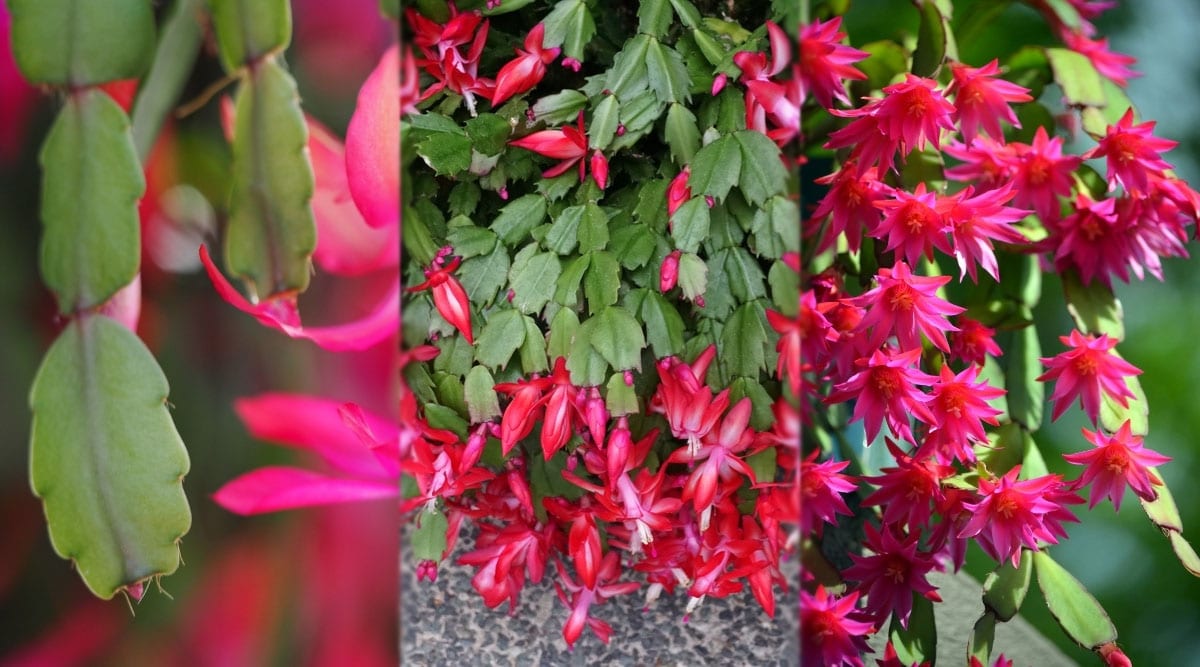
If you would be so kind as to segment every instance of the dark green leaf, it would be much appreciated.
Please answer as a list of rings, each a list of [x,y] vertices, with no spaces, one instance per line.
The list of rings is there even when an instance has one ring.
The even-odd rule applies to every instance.
[[[573,385],[580,387],[589,386],[597,386],[604,382],[608,368],[608,363],[591,344],[591,333],[595,328],[598,320],[591,318],[579,326],[572,341],[566,364]]]
[[[642,330],[636,319],[621,307],[611,306],[604,309],[589,322],[594,322],[589,332],[589,341],[591,345],[613,369],[618,371],[641,368],[641,351],[646,345]]]
[[[1117,633],[1108,616],[1100,605],[1084,586],[1044,551],[1032,554],[1039,584],[1051,613],[1067,635],[1084,648],[1093,649],[1117,639]]]
[[[632,224],[620,228],[612,234],[609,248],[613,254],[619,258],[621,263],[624,268],[631,271],[646,265],[652,257],[656,247],[655,236],[645,224]]]
[[[732,136],[723,136],[699,150],[692,165],[692,172],[688,182],[692,193],[698,195],[710,195],[723,200],[732,187],[738,183],[742,167],[742,155],[740,145]]]
[[[734,404],[743,397],[751,398],[752,410],[750,420],[750,426],[754,429],[760,431],[767,431],[771,429],[775,421],[775,416],[773,412],[773,400],[766,390],[757,380],[745,377],[736,377],[730,385],[730,404]],[[773,479],[773,471],[770,477],[762,477],[756,478],[760,482]],[[773,453],[770,459],[773,467],[775,459]]]
[[[522,314],[515,310],[500,310],[492,315],[483,328],[475,344],[475,359],[482,365],[492,369],[497,369],[506,365],[514,352],[521,346],[524,341],[526,331]]]
[[[665,35],[671,22],[672,14],[671,4],[666,0],[643,0],[640,4],[638,11],[638,32],[661,37]]]
[[[597,251],[605,248],[609,241],[608,217],[602,209],[594,203],[590,202],[585,206],[578,232],[579,249],[581,253]]]
[[[666,194],[669,187],[669,181],[664,179],[654,179],[643,184],[638,191],[638,202],[633,212],[635,219],[646,225],[653,230],[665,230],[667,219]]]
[[[57,554],[71,560],[92,593],[108,600],[119,590],[152,577],[174,573],[180,560],[179,543],[192,521],[181,483],[189,468],[188,455],[167,410],[168,383],[148,349],[133,333],[105,316],[79,315],[63,331],[44,357],[29,394],[33,414],[29,465],[32,490],[42,499],[53,546]]]
[[[512,246],[525,240],[531,231],[543,222],[546,212],[547,200],[540,195],[530,194],[518,198],[510,202],[502,208],[499,215],[490,226],[506,245]]]
[[[491,6],[485,5],[481,12],[484,16],[493,16],[513,12],[523,8],[533,2],[533,0],[503,0],[503,2],[498,2]]]
[[[465,181],[459,183],[451,189],[448,200],[450,213],[457,215],[470,216],[475,210],[481,197],[481,190],[475,182]]]
[[[470,413],[465,400],[465,390],[460,376],[449,373],[437,373],[434,378],[436,392],[436,400],[440,405],[450,408],[461,417],[466,418]]]
[[[464,385],[464,394],[469,413],[470,423],[475,424],[489,421],[501,415],[497,393],[494,388],[495,382],[493,377],[486,367],[477,365],[473,367],[467,375]]]
[[[412,128],[440,134],[454,134],[466,137],[464,129],[457,124],[454,120],[444,115],[432,112],[418,114],[412,114],[405,116],[405,121],[410,124]]]
[[[912,72],[918,76],[931,77],[941,66],[948,54],[955,57],[952,53],[953,35],[949,27],[949,16],[944,16],[936,3],[930,0],[919,0],[917,4],[921,14],[921,20],[918,31],[917,47],[913,54]]]
[[[578,111],[584,108],[587,103],[587,96],[575,90],[564,90],[557,93],[540,98],[532,107],[536,120],[554,125],[570,122],[576,119]],[[577,0],[565,0],[565,2],[573,4]]]
[[[677,209],[671,219],[672,235],[676,248],[684,252],[693,253],[698,251],[701,244],[709,238],[711,220],[709,208],[703,196],[694,196]]]
[[[423,407],[427,421],[432,428],[451,430],[464,440],[468,437],[469,426],[465,419],[458,414],[455,410],[449,407],[434,403],[426,403]]]
[[[687,107],[682,104],[676,103],[669,106],[665,126],[665,137],[671,152],[672,159],[681,167],[691,162],[700,146],[700,135],[697,125],[697,119]]]
[[[601,251],[589,253],[590,260],[586,277],[583,284],[590,314],[595,314],[605,308],[617,302],[620,283],[620,266],[611,253]]]
[[[1000,621],[1006,622],[1012,619],[1019,611],[1029,588],[1032,577],[1033,561],[1029,549],[1022,549],[1019,567],[1013,567],[1010,560],[1006,560],[995,570],[988,575],[983,584],[983,602],[986,608],[992,611]]]
[[[412,536],[413,553],[418,562],[426,560],[440,561],[447,545],[447,533],[449,526],[446,516],[435,509],[427,509],[418,515],[417,527]]]
[[[765,277],[758,263],[748,251],[741,247],[731,247],[717,253],[713,260],[722,262],[733,294],[740,302],[744,302],[766,297]]]
[[[639,34],[629,39],[614,58],[612,67],[608,71],[608,76],[605,87],[624,102],[646,89],[649,85],[647,67],[648,53],[652,39],[648,36]]]
[[[235,128],[233,138],[232,191],[225,247],[230,272],[246,281],[251,294],[261,298],[306,290],[311,274],[311,255],[316,245],[316,230],[311,204],[314,187],[314,176],[307,146],[308,134],[295,83],[290,75],[272,58],[256,66],[243,82],[237,95]]]
[[[681,22],[687,29],[694,29],[698,27],[701,19],[700,14],[694,5],[688,0],[669,0],[670,3]]]
[[[870,54],[866,59],[856,64],[859,69],[867,75],[866,87],[871,90],[877,90],[891,83],[899,75],[907,70],[907,57],[903,47],[891,40],[880,40],[863,45],[861,49]]]
[[[649,85],[654,91],[659,101],[664,104],[690,101],[690,81],[687,69],[679,52],[651,38],[646,51],[646,62]]]
[[[542,242],[544,247],[560,255],[568,255],[573,251],[578,242],[579,226],[582,220],[585,206],[572,206],[563,210],[553,222]]]
[[[483,155],[490,156],[501,153],[504,149],[512,128],[505,119],[493,113],[484,113],[466,121],[465,128],[467,135],[470,139],[474,149]]]
[[[491,305],[498,291],[504,286],[510,266],[509,256],[503,246],[498,245],[489,254],[464,260],[458,271],[459,279],[472,303],[484,306]],[[406,218],[405,227],[409,226]]]
[[[614,136],[619,122],[620,104],[615,95],[608,95],[597,105],[593,113],[591,122],[587,129],[589,140],[590,148],[603,150],[608,147]]]
[[[212,22],[215,30],[222,63],[227,72],[233,72],[272,53],[282,52],[289,45],[292,29],[290,3],[286,0],[212,0]]]
[[[647,338],[655,356],[661,358],[682,352],[685,325],[679,313],[671,302],[654,290],[644,289],[645,296],[640,305],[640,316],[645,325]]]
[[[719,353],[720,364],[728,376],[741,376],[757,378],[760,371],[765,369],[767,335],[763,322],[765,315],[761,305],[756,302],[750,302],[736,309],[728,319],[720,336]]]
[[[578,304],[578,292],[584,275],[590,264],[591,254],[586,254],[571,261],[563,271],[555,287],[554,300],[560,305],[569,307]]]
[[[531,254],[521,251],[513,262],[510,272],[510,284],[514,293],[512,304],[523,313],[537,313],[554,296],[555,284],[561,272],[561,265],[556,255],[548,252]]]
[[[751,468],[753,472],[755,483],[760,484],[773,482],[775,480],[777,465],[776,461],[777,457],[777,451],[773,446],[751,455],[746,458],[746,462]]]
[[[732,136],[741,149],[741,168],[738,183],[748,202],[755,205],[761,205],[774,196],[783,193],[786,186],[787,173],[780,158],[779,147],[764,134],[751,130],[735,132]]]
[[[496,249],[497,237],[495,233],[489,229],[479,227],[472,225],[463,225],[459,226],[451,226],[446,239],[454,249],[454,253],[466,259],[477,256],[485,256],[490,254]]]
[[[104,2],[79,2],[75,0],[8,0],[8,8],[11,13],[11,48],[17,64],[25,78],[32,83],[80,87],[93,86],[116,80],[140,77],[150,65],[155,47],[155,22],[152,6],[144,0],[108,0]]]
[[[47,137],[39,158],[43,169],[41,216],[44,230],[40,249],[40,267],[45,284],[55,293],[62,313],[91,308],[105,302],[137,275],[140,259],[138,202],[146,187],[130,133],[128,120],[118,105],[106,94],[96,89],[73,94],[60,112]]]

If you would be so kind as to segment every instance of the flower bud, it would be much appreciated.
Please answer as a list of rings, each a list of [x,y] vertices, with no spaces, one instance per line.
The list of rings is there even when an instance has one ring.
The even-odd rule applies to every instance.
[[[666,256],[661,264],[660,273],[660,291],[664,293],[668,292],[675,287],[678,279],[679,261],[681,254],[680,250],[675,250]]]
[[[714,80],[711,90],[711,95],[715,96],[725,87],[727,80],[727,75],[721,72]]]

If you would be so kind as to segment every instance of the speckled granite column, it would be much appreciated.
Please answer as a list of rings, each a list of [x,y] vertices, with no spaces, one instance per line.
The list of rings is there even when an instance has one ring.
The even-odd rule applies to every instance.
[[[404,667],[433,667],[597,665],[629,667],[716,666],[793,667],[799,663],[798,593],[794,584],[786,594],[777,593],[776,618],[768,618],[748,590],[723,600],[708,598],[682,623],[687,597],[678,588],[675,595],[664,594],[644,613],[644,590],[593,607],[593,616],[611,624],[615,632],[606,647],[589,629],[569,652],[561,630],[569,610],[554,595],[552,566],[540,585],[525,584],[515,615],[509,616],[507,602],[494,610],[486,608],[470,582],[475,568],[451,564],[458,555],[472,548],[473,537],[465,527],[455,553],[434,583],[415,581],[415,567],[405,530],[401,574],[401,656]],[[793,582],[798,581],[797,561],[793,558],[784,570]]]

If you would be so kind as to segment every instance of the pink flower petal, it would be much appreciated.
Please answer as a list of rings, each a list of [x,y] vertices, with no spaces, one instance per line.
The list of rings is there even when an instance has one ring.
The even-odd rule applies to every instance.
[[[326,129],[312,118],[307,118],[309,133],[308,145],[313,164],[315,179],[315,190],[312,202],[317,228],[318,242],[313,256],[318,266],[330,273],[341,275],[358,275],[382,268],[396,266],[399,261],[399,225],[393,225],[377,228],[367,225],[352,196],[348,180],[344,145]]]
[[[314,452],[330,465],[344,472],[362,477],[388,479],[394,477],[386,474],[354,428],[349,425],[342,416],[343,402],[310,396],[281,393],[269,393],[235,401],[234,408],[247,430],[256,438]],[[396,435],[397,429],[393,422],[360,409],[357,415],[364,427],[375,433]]]
[[[400,115],[399,72],[399,46],[393,46],[385,53],[360,90],[357,105],[347,130],[346,153],[346,167],[351,194],[368,225],[376,228],[398,226],[400,213],[399,194],[399,120]]]
[[[363,350],[381,342],[397,332],[399,328],[400,284],[399,279],[369,312],[361,318],[344,324],[318,327],[305,327],[301,324],[299,314],[295,303],[286,299],[269,300],[258,304],[252,304],[234,288],[213,263],[206,246],[200,246],[200,257],[208,275],[219,295],[230,304],[255,318],[265,326],[279,330],[290,337],[310,340],[322,348],[333,351]]]
[[[213,499],[225,509],[241,515],[250,515],[313,506],[398,497],[399,485],[394,481],[344,479],[331,477],[299,468],[273,466],[258,469],[237,478],[225,485],[213,495]]]

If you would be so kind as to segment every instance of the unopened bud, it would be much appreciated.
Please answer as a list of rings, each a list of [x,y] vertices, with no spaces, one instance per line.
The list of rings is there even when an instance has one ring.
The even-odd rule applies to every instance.
[[[582,63],[580,61],[573,58],[567,57],[562,60],[562,64],[565,68],[570,69],[575,72],[579,72],[581,68]]]
[[[506,201],[509,197],[506,186],[498,189],[497,192],[501,199]]]
[[[507,292],[506,297],[507,301],[511,303],[515,297],[515,293],[513,289],[509,289]]]
[[[626,133],[626,129],[624,124],[618,124],[616,131],[616,136],[622,136]]]
[[[417,564],[416,570],[417,580],[427,579],[431,582],[435,582],[437,578],[438,570],[437,562],[430,560],[424,560]]]
[[[660,291],[664,293],[668,292],[676,286],[678,280],[679,264],[681,253],[678,249],[665,256],[660,268]]]
[[[705,307],[705,302],[704,297],[701,295],[695,298],[694,302],[696,306],[701,308]]]
[[[715,207],[715,198],[711,195],[706,195],[705,198],[706,205],[710,208]]]
[[[1108,667],[1132,667],[1132,662],[1115,643],[1110,642],[1100,647],[1097,651]]]
[[[715,96],[725,87],[727,80],[727,75],[721,72],[714,80],[711,90],[711,95]]]
[[[627,369],[623,373],[625,384],[628,386],[633,386],[634,382],[634,378],[632,370]]]

